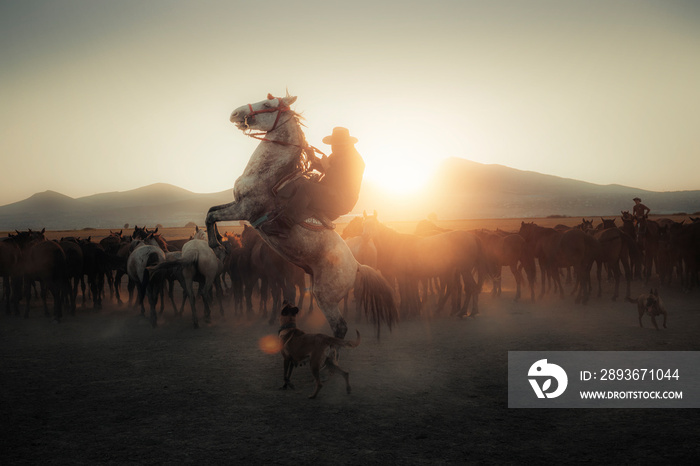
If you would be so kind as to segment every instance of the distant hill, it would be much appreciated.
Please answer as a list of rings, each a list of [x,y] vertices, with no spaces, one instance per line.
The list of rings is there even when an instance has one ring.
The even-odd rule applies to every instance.
[[[379,187],[365,186],[356,207],[357,212],[379,210],[382,217],[388,219],[419,220],[434,212],[441,219],[516,218],[546,217],[551,215],[582,216],[619,216],[621,210],[631,210],[634,197],[640,197],[652,210],[653,214],[692,213],[700,211],[700,191],[653,192],[619,185],[601,185],[492,164],[483,164],[459,158],[451,158],[444,161],[429,183],[425,193],[410,197],[400,202]],[[384,212],[375,200],[381,199],[391,207]]]
[[[38,193],[25,200],[0,207],[0,230],[25,229],[29,228],[66,229],[81,229],[86,227],[101,228],[121,228],[124,224],[153,226],[159,224],[166,226],[183,226],[191,221],[203,226],[206,213],[211,206],[232,201],[231,190],[218,193],[206,194],[194,193],[172,185],[160,183],[128,191],[103,193],[75,199],[52,191]]]
[[[692,213],[700,212],[700,191],[655,192],[617,185],[600,185],[496,165],[489,165],[458,158],[452,158],[444,161],[424,191],[413,195],[400,197],[375,184],[365,182],[352,215],[377,210],[383,220],[419,220],[434,212],[440,219],[546,217],[552,215],[563,215],[576,217],[617,216],[621,210],[630,210],[633,204],[632,198],[639,195],[655,214]],[[172,185],[160,183],[128,191],[102,193],[75,199],[52,191],[37,193],[24,200],[0,207],[0,230],[40,229],[120,228],[125,224],[155,226],[182,226],[192,221],[202,226],[210,206],[231,202],[233,198],[231,190],[208,194],[195,193]]]

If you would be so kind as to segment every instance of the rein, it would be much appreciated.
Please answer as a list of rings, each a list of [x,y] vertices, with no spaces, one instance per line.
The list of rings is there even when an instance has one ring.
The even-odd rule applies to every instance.
[[[282,104],[282,100],[278,98],[280,105],[277,107],[272,107],[260,110],[254,111],[251,104],[247,104],[249,108],[250,112],[246,117],[246,125],[248,118],[259,114],[266,113],[279,112],[272,127],[269,131],[275,130],[279,121],[281,114],[286,111],[290,110],[290,107]]]
[[[278,113],[272,128],[267,131],[262,131],[257,133],[249,132],[243,132],[248,136],[257,140],[269,142],[285,146],[297,147],[312,155],[316,153],[325,156],[325,154],[316,147],[309,145],[304,146],[283,141],[272,140],[265,137],[267,133],[277,129],[280,118],[283,113],[292,110],[289,106],[283,104],[281,98],[277,98],[280,103],[277,107],[272,107],[259,110],[254,110],[251,104],[247,104],[250,112],[245,119],[246,126],[249,125],[247,121],[249,117],[253,117],[259,114],[277,112]],[[284,125],[293,118],[290,118],[278,126]]]

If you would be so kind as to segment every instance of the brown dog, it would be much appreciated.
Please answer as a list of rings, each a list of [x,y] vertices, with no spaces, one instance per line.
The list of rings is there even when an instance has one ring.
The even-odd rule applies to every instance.
[[[349,382],[349,373],[341,369],[331,357],[327,356],[326,349],[335,350],[340,347],[357,347],[360,343],[360,333],[357,331],[357,338],[354,342],[348,341],[322,334],[307,334],[296,327],[296,316],[300,309],[287,305],[281,310],[279,335],[282,345],[281,353],[284,359],[284,384],[280,389],[295,388],[290,379],[293,368],[303,362],[308,358],[310,363],[311,371],[315,381],[315,391],[308,397],[314,399],[322,386],[319,373],[324,363],[331,373],[339,372],[345,379],[348,394],[352,391]]]
[[[658,290],[652,290],[647,294],[641,294],[636,301],[629,298],[626,299],[630,302],[636,303],[638,308],[639,320],[640,327],[643,327],[642,320],[643,315],[646,313],[650,316],[653,324],[658,331],[659,329],[656,320],[656,316],[663,314],[663,327],[666,328],[667,312],[663,303],[659,296]]]

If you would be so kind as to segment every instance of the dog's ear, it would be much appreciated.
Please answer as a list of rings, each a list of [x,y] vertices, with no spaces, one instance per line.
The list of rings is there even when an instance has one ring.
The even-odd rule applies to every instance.
[[[299,311],[298,307],[290,307],[289,313],[291,314],[289,315],[296,316],[299,312]]]
[[[286,304],[281,311],[281,315],[285,316],[290,315],[294,315],[291,313],[292,307],[288,304]]]

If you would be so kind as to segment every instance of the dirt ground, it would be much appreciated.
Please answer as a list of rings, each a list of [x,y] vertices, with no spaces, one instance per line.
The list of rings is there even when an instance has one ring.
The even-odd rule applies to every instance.
[[[667,331],[638,327],[635,305],[599,297],[586,306],[575,305],[572,298],[547,297],[541,302],[514,302],[510,273],[504,271],[504,295],[496,299],[482,292],[480,316],[467,319],[440,318],[405,321],[376,341],[372,327],[349,318],[351,336],[357,327],[363,338],[360,347],[343,352],[340,363],[350,374],[353,393],[347,396],[340,376],[328,379],[316,400],[306,399],[314,388],[308,366],[298,368],[293,377],[297,390],[281,392],[282,362],[280,354],[267,354],[258,349],[258,340],[278,329],[259,320],[252,323],[215,314],[212,323],[197,330],[191,328],[190,314],[176,318],[168,305],[156,330],[132,308],[107,305],[101,312],[79,308],[76,316],[66,316],[60,324],[52,324],[38,304],[28,318],[0,315],[0,410],[2,414],[0,464],[289,464],[421,464],[558,462],[647,463],[687,462],[698,457],[698,414],[694,409],[508,409],[507,404],[507,358],[509,350],[699,350],[700,301],[697,292],[685,295],[675,288],[660,290],[670,312]],[[300,329],[330,333],[319,310],[301,315]],[[632,294],[643,291],[643,284],[635,281]]]

